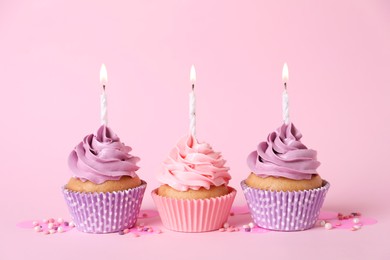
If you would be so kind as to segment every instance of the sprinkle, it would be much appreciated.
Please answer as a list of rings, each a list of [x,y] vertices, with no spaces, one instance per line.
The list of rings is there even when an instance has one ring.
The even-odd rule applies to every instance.
[[[143,228],[141,227],[137,227],[137,231],[143,231]]]
[[[335,223],[335,226],[341,226],[341,224],[342,223],[339,222]]]
[[[145,218],[149,216],[148,215],[147,213],[143,213],[142,216],[143,217]]]
[[[50,234],[51,233],[47,230],[42,233],[46,235]]]
[[[150,227],[148,230],[148,232],[152,233],[153,232],[153,228]]]
[[[33,227],[35,227],[39,225],[39,222],[37,221],[33,221],[32,223]]]
[[[324,227],[325,227],[325,229],[329,230],[333,228],[332,224],[330,223],[326,223]]]
[[[254,223],[252,222],[251,221],[248,225],[251,229],[254,228]]]
[[[353,218],[352,222],[353,220],[353,224],[354,222],[356,224],[360,222],[360,219],[358,218]]]
[[[234,232],[234,228],[228,227],[226,231],[229,232]]]
[[[243,231],[247,232],[251,232],[251,228],[248,227],[243,229],[245,230]]]
[[[46,219],[42,219],[42,222],[46,224],[46,223],[50,222]]]
[[[50,222],[49,222],[47,226],[50,230],[51,229],[54,227],[54,224]]]
[[[224,223],[223,227],[226,229],[230,227],[228,226],[230,226],[228,222]]]
[[[320,226],[325,226],[326,222],[325,220],[321,220],[320,222]]]
[[[61,218],[58,218],[57,221],[60,225],[61,224],[65,221]]]
[[[234,216],[236,214],[234,212],[230,212],[230,216]]]
[[[133,233],[133,237],[139,237],[140,235],[136,233]]]
[[[248,228],[250,227],[247,225],[244,225],[241,227],[245,229]]]
[[[55,221],[55,219],[53,218],[51,218],[47,221],[50,223],[54,223]]]
[[[226,231],[225,228],[220,228],[219,231],[222,232]]]
[[[39,232],[43,231],[42,230],[42,227],[40,226],[35,226],[34,229],[34,231]]]
[[[145,224],[144,223],[140,223],[139,226],[140,227],[144,227]]]
[[[147,227],[145,227],[141,230],[144,231],[148,231],[150,229]]]
[[[59,226],[61,227],[58,227],[57,232],[59,233],[63,233],[64,231],[63,227]]]
[[[63,223],[64,226],[69,226],[69,222],[65,221]]]
[[[56,231],[52,229],[51,230],[50,228],[49,233],[52,234],[56,233]]]
[[[130,232],[130,230],[126,228],[126,229],[123,230],[124,234],[126,234]]]
[[[126,234],[122,231],[119,231],[118,233],[119,235],[123,235]]]
[[[75,227],[75,223],[72,221],[70,222],[69,223],[70,228],[71,227]]]

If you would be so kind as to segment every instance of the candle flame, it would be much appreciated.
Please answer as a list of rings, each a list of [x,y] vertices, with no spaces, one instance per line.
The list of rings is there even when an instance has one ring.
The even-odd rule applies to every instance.
[[[190,78],[191,84],[195,84],[196,80],[196,73],[194,65],[192,65],[190,71]]]
[[[106,85],[107,83],[107,72],[105,64],[102,64],[100,70],[100,82],[102,85]]]
[[[283,67],[282,76],[283,83],[286,84],[289,78],[289,75],[287,63],[284,63]]]

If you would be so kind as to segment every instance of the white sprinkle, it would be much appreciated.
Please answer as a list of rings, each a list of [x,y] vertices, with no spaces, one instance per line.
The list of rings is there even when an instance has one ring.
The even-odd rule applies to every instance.
[[[230,227],[228,226],[230,226],[228,222],[224,223],[223,227],[226,229]]]
[[[360,219],[358,218],[353,218],[353,223],[357,224],[358,223],[360,222]]]
[[[321,226],[325,226],[326,225],[326,221],[325,220],[321,220],[320,223]]]
[[[252,228],[250,229],[254,228],[254,224],[255,223],[251,222],[248,224],[249,228]]]
[[[325,227],[325,229],[329,230],[333,228],[332,224],[330,223],[326,223],[324,227]]]

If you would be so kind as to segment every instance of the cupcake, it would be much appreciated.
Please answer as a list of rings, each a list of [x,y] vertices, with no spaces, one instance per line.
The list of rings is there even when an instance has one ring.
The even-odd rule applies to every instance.
[[[109,127],[102,125],[98,130],[96,135],[91,134],[84,137],[83,141],[78,144],[70,154],[68,160],[68,164],[73,175],[68,182],[63,188],[63,193],[70,212],[77,228],[81,231],[91,233],[105,233],[116,232],[133,226],[137,219],[143,197],[146,187],[146,182],[142,180],[137,176],[136,172],[139,168],[136,164],[140,158],[128,154],[132,149],[122,143],[118,137]]]
[[[249,154],[247,162],[251,172],[247,179],[242,181],[241,185],[251,213],[254,222],[260,227],[273,230],[286,231],[296,231],[308,229],[314,226],[330,185],[327,181],[322,179],[316,170],[320,164],[317,160],[317,151],[309,149],[301,142],[302,135],[292,123],[284,124],[275,131],[269,134],[266,142],[262,142],[258,145],[257,150]]]
[[[225,166],[226,162],[219,153],[214,151],[210,145],[206,143],[200,143],[194,136],[190,135],[181,139],[175,148],[170,152],[169,156],[164,162],[164,168],[158,176],[158,180],[161,184],[160,187],[152,191],[152,196],[163,223],[165,227],[171,230],[183,232],[203,232],[216,230],[222,227],[227,220],[234,199],[237,191],[227,185],[232,176],[228,173],[229,168]]]

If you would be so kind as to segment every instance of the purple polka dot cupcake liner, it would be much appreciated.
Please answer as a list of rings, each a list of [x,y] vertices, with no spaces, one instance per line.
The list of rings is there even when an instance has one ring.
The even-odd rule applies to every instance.
[[[77,229],[83,232],[90,233],[110,233],[119,231],[134,226],[137,220],[147,183],[144,180],[140,186],[126,190],[111,192],[76,192],[69,190],[64,187],[62,189],[65,200],[68,206],[69,210]]]
[[[247,186],[244,179],[241,184],[252,218],[255,224],[262,228],[279,231],[300,231],[312,228],[315,224],[317,220],[327,192],[330,186],[328,182],[324,180],[322,187],[316,189],[297,191],[289,191],[285,192],[281,191],[272,191],[253,188]]]

